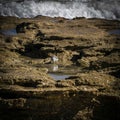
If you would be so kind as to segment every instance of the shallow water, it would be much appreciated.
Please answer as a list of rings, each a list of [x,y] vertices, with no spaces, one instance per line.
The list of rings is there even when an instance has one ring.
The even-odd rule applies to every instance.
[[[17,35],[16,29],[11,29],[7,30],[0,30],[0,34],[1,32],[2,34],[10,36]]]
[[[75,75],[79,72],[84,72],[82,68],[79,66],[72,65],[70,66],[60,66],[56,64],[51,64],[41,65],[41,64],[34,67],[43,68],[47,68],[48,70],[48,75],[49,75],[55,80],[64,80],[69,77],[73,75]]]
[[[55,73],[49,73],[50,76],[55,80],[63,80],[69,77],[70,75],[63,74]]]
[[[48,67],[48,71],[49,71],[48,75],[49,75],[55,80],[64,80],[70,76],[71,75],[66,74],[66,72],[67,74],[70,69],[66,69],[66,67],[55,65],[57,64],[52,64],[52,65]]]
[[[115,35],[120,35],[120,29],[112,29],[114,30],[110,30],[109,33]]]
[[[79,66],[72,65],[70,66],[60,66],[55,64],[51,64],[47,66],[48,70],[48,74],[55,80],[64,80],[69,77],[78,73],[79,72],[83,72],[83,69]]]

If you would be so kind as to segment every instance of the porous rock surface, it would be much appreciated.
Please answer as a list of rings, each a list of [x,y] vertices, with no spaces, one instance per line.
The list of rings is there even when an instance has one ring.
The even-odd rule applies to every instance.
[[[10,120],[8,119],[17,120],[120,120],[119,110],[120,111],[120,44],[120,34],[114,33],[114,30],[120,30],[120,22],[118,21],[107,20],[97,19],[92,19],[78,18],[71,20],[66,19],[62,18],[53,18],[47,17],[40,16],[30,19],[20,19],[13,17],[0,17],[0,87],[0,120]],[[47,66],[52,64],[56,64],[60,66],[67,66],[76,65],[81,68],[81,71],[77,71],[76,74],[72,75],[64,80],[54,80],[48,73],[49,71]],[[16,29],[16,35],[4,35],[3,31],[12,29]],[[58,59],[56,62],[52,61],[52,57],[55,55]]]

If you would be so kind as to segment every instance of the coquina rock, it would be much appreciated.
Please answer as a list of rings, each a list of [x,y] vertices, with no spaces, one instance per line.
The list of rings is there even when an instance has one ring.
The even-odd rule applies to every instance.
[[[119,74],[120,70],[120,47],[120,35],[114,32],[116,29],[120,31],[120,22],[116,20],[117,21],[98,19],[93,19],[77,18],[72,20],[61,18],[54,18],[39,16],[39,17],[28,19],[20,19],[13,17],[0,17],[0,116],[0,120],[71,120],[120,120],[119,110],[120,112],[120,78]],[[49,71],[50,73],[49,66],[55,66],[69,68],[62,71],[59,67],[57,72],[68,73],[71,75],[63,80],[56,80],[50,76]],[[52,57],[56,55],[57,61],[55,64],[52,58]],[[78,67],[72,71],[72,66],[76,66]],[[15,33],[11,35],[11,30]]]

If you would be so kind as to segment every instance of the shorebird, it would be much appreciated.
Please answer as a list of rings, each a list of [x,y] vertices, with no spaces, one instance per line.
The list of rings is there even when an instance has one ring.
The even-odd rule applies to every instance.
[[[52,62],[55,63],[59,61],[57,60],[59,60],[57,56],[53,55],[55,56],[52,56]]]

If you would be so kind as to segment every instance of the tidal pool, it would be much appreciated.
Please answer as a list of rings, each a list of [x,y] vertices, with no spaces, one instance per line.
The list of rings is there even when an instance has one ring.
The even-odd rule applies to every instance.
[[[76,75],[77,73],[84,72],[82,68],[79,66],[72,65],[70,66],[62,66],[55,64],[47,64],[43,65],[39,64],[40,65],[36,65],[35,67],[42,68],[47,68],[48,72],[49,77],[50,76],[55,80],[64,80],[69,77],[73,75]]]
[[[109,33],[115,35],[120,35],[120,29],[112,29],[114,30],[110,30]]]
[[[58,80],[63,80],[69,77],[70,75],[63,74],[61,73],[62,74],[56,73],[49,73],[49,74],[53,79]]]
[[[79,72],[81,72],[81,67],[79,66],[72,66],[74,65],[70,66],[61,66],[54,64],[52,64],[47,67],[48,69],[48,75],[49,75],[55,80],[64,80],[69,77],[78,73]]]
[[[10,36],[17,35],[16,29],[10,29],[8,30],[0,30],[0,32],[1,34]]]

